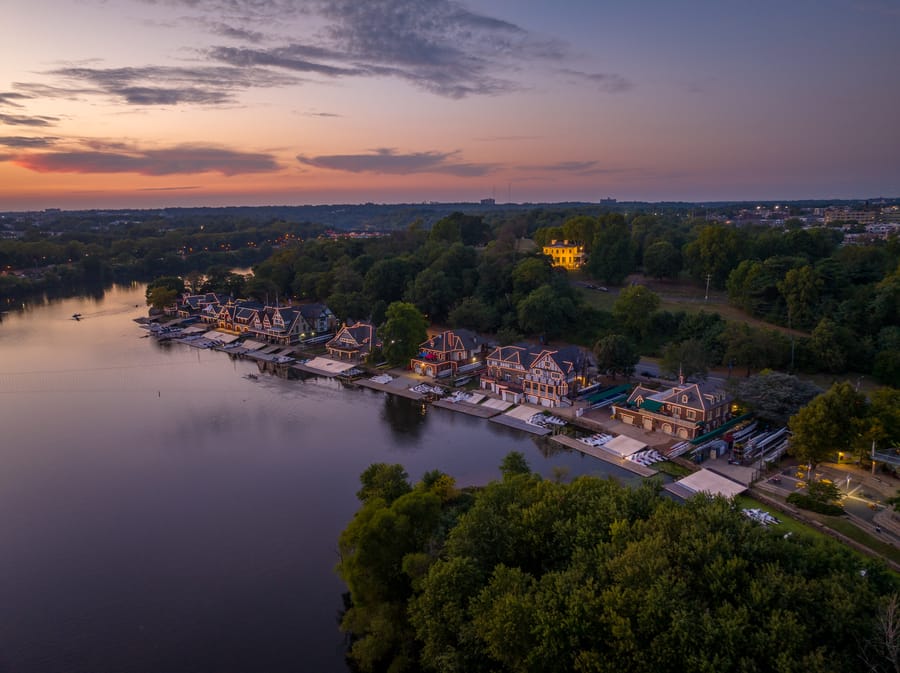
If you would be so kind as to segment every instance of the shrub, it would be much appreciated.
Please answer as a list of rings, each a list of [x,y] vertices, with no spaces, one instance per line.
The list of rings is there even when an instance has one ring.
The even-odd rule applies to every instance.
[[[787,498],[787,502],[800,508],[831,516],[839,516],[844,514],[843,508],[838,505],[826,503],[801,493],[792,493]]]

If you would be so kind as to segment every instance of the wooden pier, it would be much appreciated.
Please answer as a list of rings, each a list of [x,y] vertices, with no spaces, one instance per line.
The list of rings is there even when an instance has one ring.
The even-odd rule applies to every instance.
[[[557,435],[550,438],[550,440],[562,445],[579,451],[608,463],[622,468],[644,477],[655,476],[658,472],[652,468],[621,457],[600,447],[591,446],[581,441],[565,435]]]

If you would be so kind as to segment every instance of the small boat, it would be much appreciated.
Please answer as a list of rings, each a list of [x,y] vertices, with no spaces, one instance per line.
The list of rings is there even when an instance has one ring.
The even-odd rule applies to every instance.
[[[81,313],[74,313],[71,318],[77,321],[78,321],[81,319],[82,315]]]
[[[244,379],[245,378],[249,380],[257,380],[258,378],[259,377],[255,374],[249,373],[244,375]]]

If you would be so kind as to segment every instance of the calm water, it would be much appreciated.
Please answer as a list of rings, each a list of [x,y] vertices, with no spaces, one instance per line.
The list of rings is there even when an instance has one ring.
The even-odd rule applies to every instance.
[[[338,534],[355,512],[359,472],[375,461],[401,462],[414,480],[435,467],[454,475],[462,486],[495,480],[502,457],[511,450],[523,451],[534,469],[550,476],[554,466],[566,466],[572,476],[585,473],[633,479],[630,474],[573,452],[545,458],[529,435],[482,420],[323,379],[288,381],[266,375],[250,381],[242,375],[258,371],[254,363],[177,344],[159,345],[131,320],[145,313],[142,287],[112,289],[101,297],[74,299],[8,314],[0,324],[0,673],[265,673],[344,670],[342,634],[336,628],[343,586],[334,573]]]

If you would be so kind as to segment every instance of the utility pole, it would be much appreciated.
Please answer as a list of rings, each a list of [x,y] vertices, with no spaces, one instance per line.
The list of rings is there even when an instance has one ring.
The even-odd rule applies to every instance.
[[[709,286],[711,278],[711,274],[707,272],[706,279],[706,290],[704,300],[705,304],[708,300]]]

